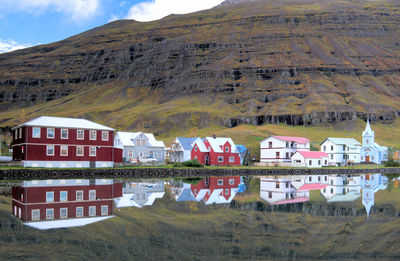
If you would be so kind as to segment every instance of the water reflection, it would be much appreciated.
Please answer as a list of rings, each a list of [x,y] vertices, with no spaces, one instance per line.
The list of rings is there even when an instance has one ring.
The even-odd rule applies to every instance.
[[[128,207],[134,207],[141,208],[144,206],[149,206],[153,205],[156,199],[162,199],[165,193],[164,182],[162,181],[155,182],[151,181],[145,181],[141,182],[128,182],[123,184],[122,197],[117,198],[114,200],[117,208]]]

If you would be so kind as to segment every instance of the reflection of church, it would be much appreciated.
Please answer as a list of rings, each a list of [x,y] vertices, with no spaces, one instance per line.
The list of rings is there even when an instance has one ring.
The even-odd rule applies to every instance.
[[[361,187],[363,191],[362,196],[362,203],[364,206],[366,210],[367,214],[367,218],[369,218],[371,209],[374,205],[375,197],[375,193],[380,190],[385,190],[387,187],[388,182],[388,178],[379,174],[369,174],[361,176]]]

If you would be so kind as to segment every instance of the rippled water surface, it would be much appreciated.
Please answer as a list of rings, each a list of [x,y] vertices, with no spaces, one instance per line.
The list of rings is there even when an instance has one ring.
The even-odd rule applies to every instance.
[[[237,177],[182,178],[155,180],[121,180],[99,179],[49,180],[0,183],[0,259],[23,260],[109,260],[118,258],[124,260],[400,260],[400,179],[395,175],[368,174],[351,176],[347,175]]]

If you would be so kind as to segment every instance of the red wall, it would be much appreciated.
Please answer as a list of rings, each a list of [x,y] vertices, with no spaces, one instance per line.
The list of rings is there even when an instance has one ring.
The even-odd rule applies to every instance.
[[[195,144],[192,149],[191,154],[191,158],[192,160],[196,158],[197,156],[197,159],[200,163],[204,165],[206,164],[205,159],[208,154],[207,152],[200,152],[200,151],[197,146],[196,144]],[[195,147],[197,147],[197,151],[195,151]]]
[[[207,194],[204,198],[205,201],[207,201],[209,197],[213,192],[216,189],[223,189],[223,195],[227,200],[231,195],[231,188],[238,188],[240,183],[240,176],[233,176],[229,177],[211,177],[207,179],[209,183],[207,187],[205,183],[207,178],[206,178],[195,185],[191,185],[192,194],[193,193],[196,197],[195,190],[197,190],[197,194],[201,189],[210,189],[210,194]],[[219,180],[222,179],[223,181],[223,185],[221,186],[218,185],[218,180]],[[230,179],[231,179],[235,180],[233,185],[228,184]],[[225,189],[229,189],[229,192],[226,196],[225,192]]]
[[[121,163],[123,160],[123,149],[115,148],[114,149],[114,162],[117,163]]]

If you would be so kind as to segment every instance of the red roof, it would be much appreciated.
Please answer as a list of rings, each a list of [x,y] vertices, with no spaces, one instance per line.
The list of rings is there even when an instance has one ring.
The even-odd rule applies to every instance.
[[[296,151],[299,153],[305,158],[310,158],[319,159],[323,157],[328,157],[328,154],[324,152],[314,151]]]
[[[316,183],[313,183],[309,184],[305,184],[298,189],[298,191],[304,191],[317,190],[325,188],[329,185],[327,184]]]
[[[300,203],[305,202],[309,200],[309,198],[305,197],[299,197],[299,198],[284,200],[273,203],[270,205],[274,205],[289,204]]]
[[[306,138],[302,137],[297,137],[281,136],[272,136],[272,137],[285,141],[292,141],[302,144],[306,144],[310,142],[310,140]]]

